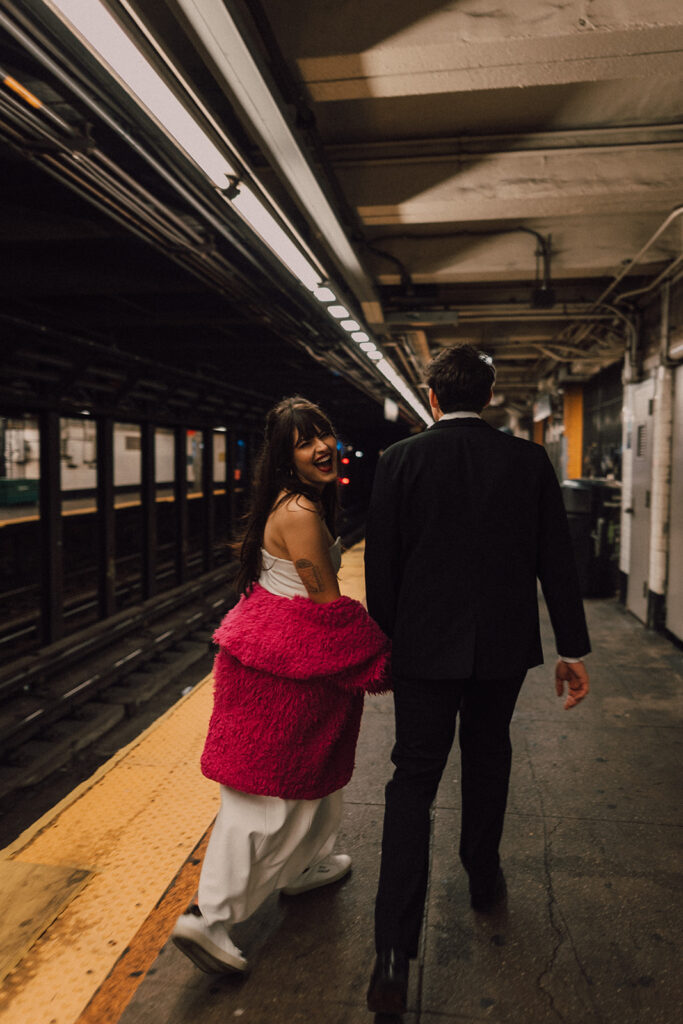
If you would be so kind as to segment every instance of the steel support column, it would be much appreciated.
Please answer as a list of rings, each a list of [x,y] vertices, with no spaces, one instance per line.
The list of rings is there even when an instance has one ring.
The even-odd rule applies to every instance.
[[[157,591],[157,538],[155,468],[155,425],[147,422],[141,425],[141,500],[142,522],[142,592],[143,600],[152,597]]]
[[[176,427],[174,433],[174,464],[175,468],[174,481],[176,538],[175,554],[176,580],[178,585],[183,583],[187,580],[188,566],[188,540],[189,530],[187,496],[188,492],[187,477],[187,432],[185,427]]]
[[[107,618],[116,612],[116,554],[115,531],[114,486],[114,425],[112,417],[103,417],[97,419],[97,511],[98,533],[98,590],[99,618]]]
[[[215,522],[214,471],[214,442],[213,427],[203,429],[202,470],[203,512],[203,534],[202,539],[203,561],[203,571],[210,571],[214,566]]]
[[[44,645],[49,644],[61,638],[64,633],[63,608],[63,541],[61,507],[60,419],[57,412],[47,411],[40,414],[40,504],[41,582],[41,638]]]
[[[229,489],[228,494],[228,505],[230,525],[230,536],[233,540],[236,535],[239,511],[238,506],[238,496],[236,493],[236,484],[240,482],[236,480],[237,458],[238,453],[237,446],[237,436],[235,430],[231,428],[228,432],[226,438],[226,450],[227,468],[226,473],[227,485]]]

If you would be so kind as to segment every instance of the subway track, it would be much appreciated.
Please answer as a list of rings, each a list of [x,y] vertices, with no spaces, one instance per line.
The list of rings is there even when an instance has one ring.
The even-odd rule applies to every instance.
[[[224,567],[71,636],[13,664],[0,675],[0,745],[3,751],[0,763],[0,811],[3,817],[2,846],[38,816],[42,802],[49,806],[80,777],[87,777],[99,764],[136,735],[211,669],[210,633],[234,601],[230,585],[235,566]]]
[[[43,575],[44,544],[38,515],[32,513],[0,519],[0,570],[5,586],[0,597],[0,666],[35,649],[39,644],[41,632],[40,602],[45,586]],[[61,510],[63,573],[61,606],[65,632],[70,633],[96,622],[100,616],[98,587],[101,570],[95,557],[102,540],[96,505],[75,503],[78,499],[67,499],[70,503]],[[114,510],[115,587],[114,604],[119,611],[143,601],[143,566],[141,504],[139,500],[119,501]],[[176,510],[172,495],[163,494],[156,499],[155,577],[157,592],[165,591],[174,585],[176,574]],[[186,579],[201,575],[203,568],[201,494],[188,495],[189,529],[186,554]],[[213,566],[219,566],[227,560],[227,536],[224,530],[213,543]],[[218,490],[213,494],[217,503],[224,501],[226,492]],[[223,507],[220,513],[224,520],[227,509]]]
[[[36,609],[40,596],[40,585],[36,583],[16,588],[3,594],[3,599],[8,608],[6,618],[0,625],[0,663],[7,661],[6,651],[11,651],[14,657],[35,647],[36,641],[40,634],[40,616]],[[77,621],[88,623],[96,621],[99,605],[95,578],[95,569],[85,572],[82,580],[70,580],[70,587],[74,592],[65,596],[63,611],[64,622],[68,629],[72,629],[71,623]],[[118,608],[126,608],[141,600],[141,582],[139,572],[139,556],[135,554],[116,558],[116,579],[115,598]],[[156,573],[157,587],[166,590],[176,571],[172,556],[171,544],[158,548],[161,562]],[[188,573],[192,576],[197,575],[202,561],[202,554],[188,556],[187,563]],[[218,563],[224,555],[225,544],[213,551]]]

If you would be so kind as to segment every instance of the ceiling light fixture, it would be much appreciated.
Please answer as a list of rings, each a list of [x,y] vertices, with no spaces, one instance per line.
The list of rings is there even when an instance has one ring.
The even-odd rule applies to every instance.
[[[393,368],[387,359],[383,358],[376,363],[378,369],[393,386],[411,406],[415,411],[427,425],[431,425],[433,418],[427,411],[423,404],[420,402],[406,383]]]
[[[183,12],[214,65],[216,76],[226,84],[242,109],[274,166],[288,183],[313,224],[319,237],[323,238],[334,254],[345,275],[361,302],[377,302],[377,294],[327,197],[271,91],[270,87],[230,11],[231,5],[222,0],[175,0],[174,5]]]
[[[160,126],[221,191],[250,227],[267,245],[294,276],[310,291],[317,289],[323,277],[301,251],[249,186],[240,181],[236,167],[218,148],[189,113],[117,21],[99,0],[48,0],[69,22],[71,27],[96,53]]]
[[[319,288],[321,278],[319,273],[315,270],[271,214],[266,209],[248,185],[240,184],[238,193],[231,201],[232,206],[242,215],[249,225],[308,290],[314,291]]]
[[[360,326],[356,320],[350,319],[340,321],[340,325],[346,332],[357,332],[360,330]]]
[[[334,292],[327,286],[324,285],[315,289],[313,294],[316,299],[322,303],[336,302],[337,298]]]
[[[349,311],[342,305],[335,305],[327,307],[327,312],[334,318],[338,320],[343,320],[349,316]]]
[[[212,142],[143,55],[120,25],[99,0],[50,0],[51,5],[69,21],[72,29],[96,50],[98,54],[111,70],[136,97],[158,123],[205,173],[219,189],[230,188],[230,180],[237,170]]]

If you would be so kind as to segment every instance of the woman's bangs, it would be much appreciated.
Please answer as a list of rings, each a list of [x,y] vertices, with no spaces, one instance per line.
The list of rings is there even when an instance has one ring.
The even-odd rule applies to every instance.
[[[299,440],[307,441],[316,436],[334,435],[334,431],[330,422],[319,409],[304,406],[293,408],[293,425],[297,431]]]

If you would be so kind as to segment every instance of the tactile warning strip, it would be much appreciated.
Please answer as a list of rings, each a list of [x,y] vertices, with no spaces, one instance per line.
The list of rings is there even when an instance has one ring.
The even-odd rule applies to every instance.
[[[73,1024],[91,1002],[83,1019],[90,1020],[97,1007],[93,997],[109,974],[115,982],[117,962],[125,955],[134,936],[148,932],[160,950],[173,923],[160,925],[154,919],[155,907],[204,836],[219,808],[219,789],[200,774],[199,761],[212,704],[211,677],[207,677],[187,696],[1,854],[20,862],[62,866],[94,872],[84,889],[67,906],[5,980],[0,998],[0,1024]],[[344,554],[340,579],[343,594],[363,600],[362,543]],[[123,992],[120,1013],[128,999]],[[146,942],[145,965],[150,962]]]
[[[209,676],[111,764],[108,770],[78,789],[77,798],[58,813],[52,822],[12,850],[14,860],[79,868],[95,872],[84,890],[76,896],[5,980],[0,1005],[1,1024],[72,1024],[128,945],[209,826],[219,807],[218,787],[201,776],[199,760],[211,708],[211,688]]]
[[[20,860],[2,859],[0,863],[0,983],[21,960],[39,937],[86,884],[90,875],[86,870],[43,864],[31,864]]]

